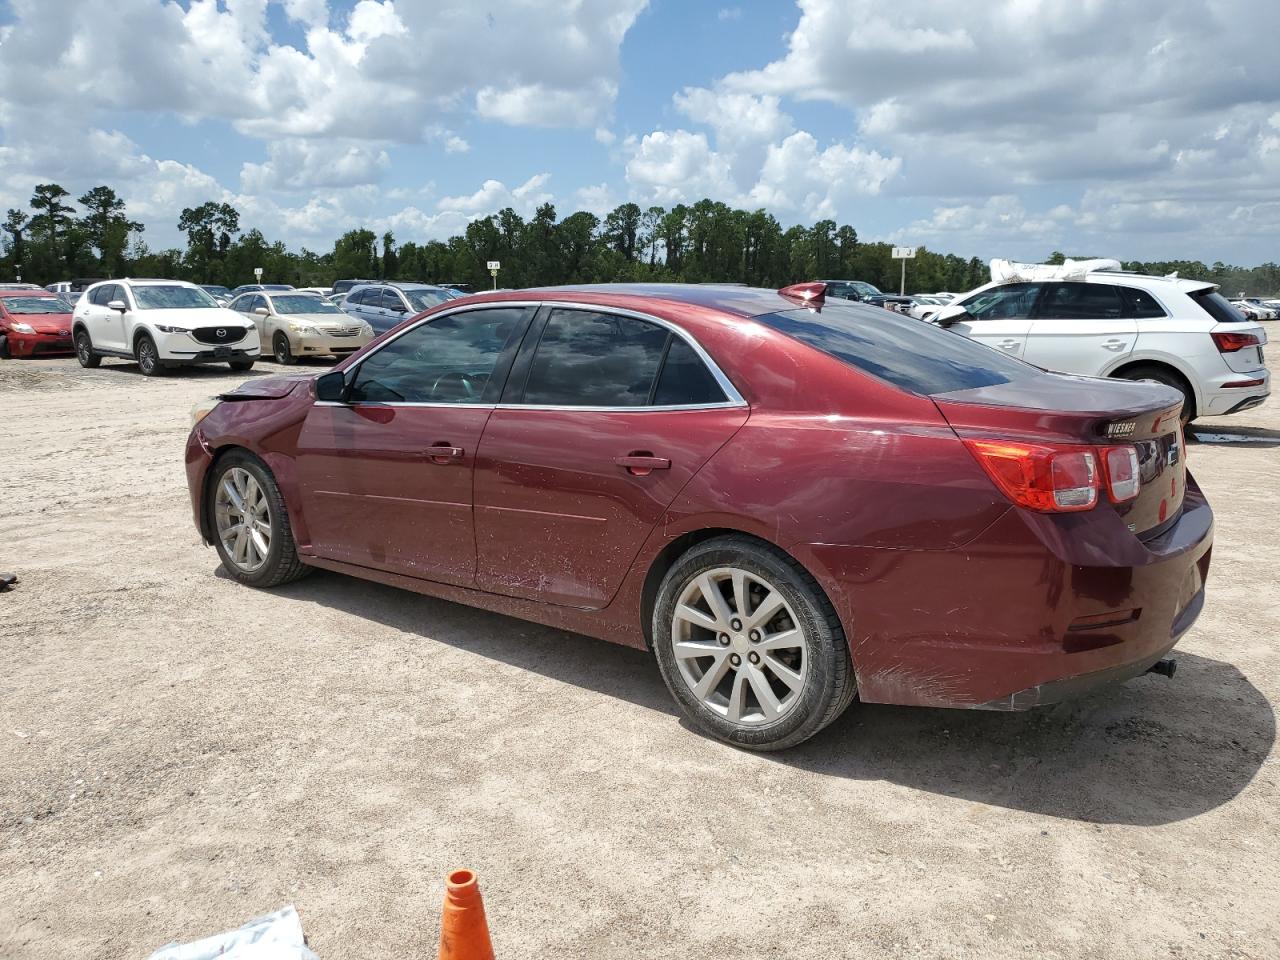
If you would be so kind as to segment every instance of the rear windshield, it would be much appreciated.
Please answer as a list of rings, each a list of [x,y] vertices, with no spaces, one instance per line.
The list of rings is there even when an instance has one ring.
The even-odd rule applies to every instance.
[[[828,301],[818,313],[806,309],[756,316],[757,321],[909,392],[929,396],[1029,379],[1037,376],[1040,370],[953,332],[901,314],[877,308]]]
[[[1216,321],[1222,323],[1245,322],[1249,319],[1216,290],[1202,290],[1188,295]]]

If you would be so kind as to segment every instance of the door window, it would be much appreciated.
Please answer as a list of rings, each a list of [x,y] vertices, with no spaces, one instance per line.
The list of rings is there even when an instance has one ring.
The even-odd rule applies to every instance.
[[[244,308],[246,311],[251,313],[261,307],[266,307],[267,305],[265,299],[260,295],[255,295],[250,297],[247,304]]]
[[[369,288],[361,288],[353,291],[348,297],[346,303],[352,305],[364,305],[365,301],[366,295],[372,292],[377,295],[376,289],[371,291]]]
[[[1145,291],[1129,287],[1118,287],[1127,310],[1127,316],[1135,318],[1162,318],[1167,316],[1166,310],[1149,294]]]
[[[392,403],[430,403],[471,404],[491,402],[499,384],[487,395],[486,390],[508,342],[518,329],[524,307],[506,307],[454,313],[414,327],[373,354],[358,367],[348,398],[353,401]]]
[[[394,312],[406,312],[406,307],[398,291],[393,288],[384,288],[382,292],[381,305],[384,309],[390,310]]]
[[[672,336],[653,396],[653,404],[660,406],[723,403],[727,398],[711,372],[691,346],[679,336]]]
[[[632,407],[649,405],[670,332],[660,326],[630,317],[579,310],[556,309],[549,317],[530,366],[523,399],[524,404],[587,407]]]
[[[112,285],[102,285],[94,289],[91,294],[89,299],[92,304],[100,306],[104,306],[108,303],[110,299],[108,295],[112,289]]]
[[[961,304],[970,315],[979,320],[1029,318],[1042,285],[1035,283],[1014,283],[1000,286],[983,292],[965,301]]]
[[[1078,282],[1052,284],[1041,301],[1037,313],[1037,319],[1105,319],[1122,317],[1124,308],[1117,288],[1111,284]]]

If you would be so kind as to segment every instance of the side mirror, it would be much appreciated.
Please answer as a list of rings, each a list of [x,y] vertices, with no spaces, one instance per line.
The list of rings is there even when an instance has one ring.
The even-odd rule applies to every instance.
[[[265,316],[269,315],[269,310],[265,307],[258,307],[253,310],[253,312],[258,315]]]
[[[342,403],[346,401],[346,385],[344,372],[334,371],[320,376],[316,381],[316,400]]]
[[[959,322],[970,321],[975,319],[963,306],[951,304],[941,307],[932,318],[934,323],[941,327],[949,327]]]
[[[107,305],[109,309],[123,313],[127,311],[128,309],[126,302],[118,299],[110,301]]]

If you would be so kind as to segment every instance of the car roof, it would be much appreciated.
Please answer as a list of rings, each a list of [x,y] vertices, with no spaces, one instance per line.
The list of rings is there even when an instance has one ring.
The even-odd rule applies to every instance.
[[[800,301],[782,296],[777,290],[732,285],[660,283],[606,283],[534,288],[504,291],[483,291],[467,295],[467,304],[476,304],[518,300],[555,301],[560,294],[564,300],[628,308],[644,311],[646,306],[656,301],[669,304],[693,306],[737,317],[749,317],[804,308]]]

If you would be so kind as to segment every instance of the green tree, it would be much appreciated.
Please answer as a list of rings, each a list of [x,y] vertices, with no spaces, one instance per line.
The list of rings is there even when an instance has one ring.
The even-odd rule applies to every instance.
[[[394,237],[392,231],[386,231],[382,238],[383,251],[382,256],[382,271],[380,276],[384,279],[393,280],[398,277],[399,261],[394,244]]]
[[[181,212],[177,227],[188,236],[187,267],[196,283],[225,283],[225,261],[234,237],[240,230],[239,213],[229,204],[211,201],[194,208],[184,208]]]
[[[63,202],[71,194],[60,185],[50,183],[36,185],[30,204],[35,213],[31,219],[31,230],[34,235],[42,237],[44,241],[42,274],[50,274],[64,269],[65,259],[60,243],[60,238],[71,225],[74,208]]]
[[[104,185],[92,188],[76,201],[86,210],[79,222],[79,227],[89,245],[97,251],[102,273],[108,277],[122,276],[125,271],[125,255],[131,233],[141,233],[144,229],[142,224],[127,217],[125,213],[126,205],[110,187]]]
[[[376,253],[377,234],[370,230],[362,228],[349,231],[336,241],[332,257],[332,267],[335,275],[333,279],[373,279],[378,271],[378,259]]]
[[[25,234],[29,220],[28,216],[22,211],[10,208],[7,212],[2,229],[9,237],[9,254],[10,266],[16,273],[20,273],[26,262]]]

